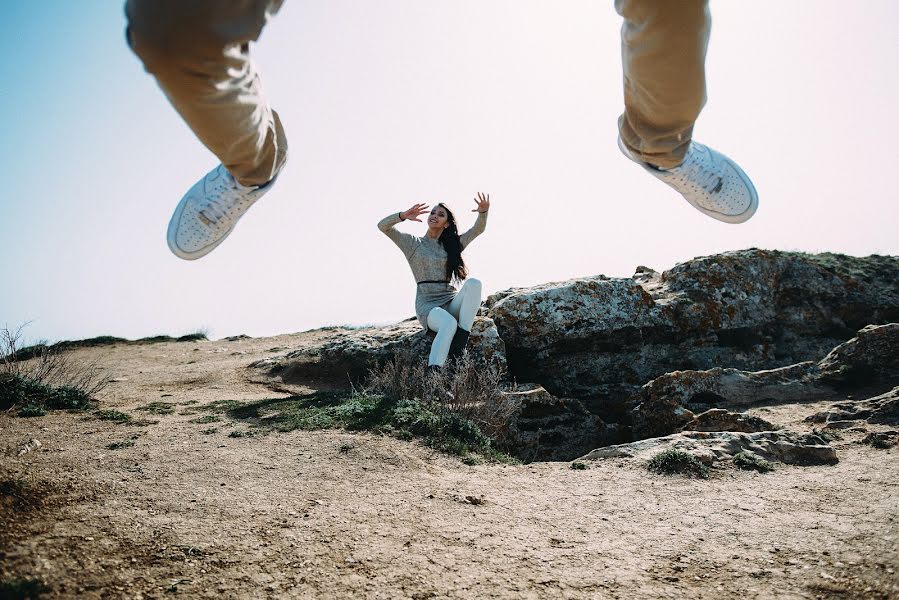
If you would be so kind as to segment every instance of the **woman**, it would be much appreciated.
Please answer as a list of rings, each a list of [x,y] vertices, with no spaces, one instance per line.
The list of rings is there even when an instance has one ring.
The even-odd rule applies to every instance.
[[[433,207],[427,220],[428,230],[425,236],[419,237],[397,231],[394,226],[404,220],[422,222],[418,217],[428,211],[427,204],[416,204],[404,212],[392,214],[378,223],[378,228],[398,246],[408,261],[417,282],[416,314],[423,327],[436,332],[428,362],[429,368],[443,366],[447,359],[459,358],[466,346],[474,319],[481,302],[481,281],[467,277],[467,270],[461,253],[473,240],[485,230],[488,210],[490,206],[489,195],[479,193],[475,199],[478,216],[474,226],[459,236],[455,216],[442,202]],[[455,285],[464,281],[458,291]]]

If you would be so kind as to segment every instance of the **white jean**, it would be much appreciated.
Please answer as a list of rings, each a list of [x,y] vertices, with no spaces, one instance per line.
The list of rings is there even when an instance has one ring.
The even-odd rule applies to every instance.
[[[430,310],[427,317],[428,328],[437,333],[432,345],[428,362],[429,366],[435,365],[442,366],[446,361],[453,338],[458,328],[470,332],[476,315],[481,303],[482,285],[479,279],[469,278],[464,283],[461,288],[446,309],[436,307]]]

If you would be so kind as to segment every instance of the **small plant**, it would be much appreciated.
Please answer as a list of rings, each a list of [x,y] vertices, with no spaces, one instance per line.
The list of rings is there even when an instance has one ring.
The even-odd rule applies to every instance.
[[[135,437],[118,442],[114,442],[107,445],[105,447],[110,450],[115,450],[132,447],[135,445]]]
[[[148,413],[161,415],[174,413],[176,404],[162,401],[155,401],[147,404],[136,409],[137,410]]]
[[[774,464],[751,452],[738,452],[733,458],[734,465],[743,470],[754,470],[760,473],[766,473],[774,470]]]
[[[466,353],[452,364],[437,370],[428,370],[426,363],[407,354],[398,355],[378,368],[371,371],[361,393],[368,395],[379,395],[398,400],[413,400],[431,406],[433,410],[456,414],[473,423],[499,447],[503,447],[508,433],[508,423],[518,408],[517,401],[503,394],[500,387],[504,373],[494,364],[480,361]]]
[[[229,433],[228,438],[251,438],[256,437],[260,434],[260,430],[236,430]]]
[[[588,465],[586,463],[578,461],[577,461],[570,463],[570,469],[575,470],[586,470],[588,469]]]
[[[888,431],[884,432],[869,432],[859,443],[870,445],[875,448],[882,449],[888,449],[899,444],[899,433],[892,431]]]
[[[210,435],[215,433],[219,430],[216,428],[207,428],[209,429],[202,430],[201,433],[205,435]]]
[[[693,455],[684,451],[671,448],[657,454],[650,459],[647,464],[647,468],[652,471],[660,474],[671,475],[678,474],[705,479],[709,478],[709,468]]]
[[[179,337],[174,341],[181,342],[204,341],[208,341],[208,336],[206,331],[201,330],[193,333],[187,334]]]
[[[37,416],[41,410],[85,410],[93,406],[93,398],[103,390],[108,382],[96,365],[79,363],[44,343],[35,346],[38,350],[28,352],[27,359],[23,357],[19,348],[23,328],[13,331],[7,328],[0,330],[0,410],[22,407],[19,414],[23,416]]]
[[[219,417],[215,415],[203,415],[205,416],[198,417],[190,420],[189,422],[199,424],[207,424],[220,421]]]
[[[119,424],[132,422],[132,417],[128,414],[117,410],[105,409],[96,411],[92,414],[98,419],[101,420],[111,421]]]
[[[191,409],[197,412],[207,412],[213,414],[223,414],[229,411],[236,410],[243,406],[246,403],[236,400],[219,400],[196,406]]]
[[[821,429],[813,428],[812,433],[822,439],[825,443],[829,443],[835,441],[842,440],[842,435],[831,429]]]
[[[19,409],[19,416],[27,418],[32,417],[37,417],[44,416],[48,413],[43,407],[33,404],[28,404]]]

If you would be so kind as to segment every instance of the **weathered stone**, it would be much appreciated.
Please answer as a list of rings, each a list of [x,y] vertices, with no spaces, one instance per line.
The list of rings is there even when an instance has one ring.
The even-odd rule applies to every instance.
[[[822,399],[832,392],[828,387],[817,384],[815,379],[816,365],[809,362],[773,370],[753,372],[717,368],[706,371],[678,371],[666,374],[644,385],[632,400],[633,407],[631,414],[633,433],[636,439],[665,435],[682,429],[695,417],[694,411],[705,411],[711,407],[723,408],[790,401],[794,402]]]
[[[622,441],[623,437],[620,426],[606,424],[597,416],[589,412],[579,400],[567,398],[556,398],[539,385],[525,384],[503,394],[505,398],[516,403],[517,408],[510,419],[505,433],[507,443],[516,457],[525,461],[542,460],[565,461],[570,460],[593,448]]]
[[[723,409],[711,409],[698,415],[683,427],[683,431],[699,431],[703,432],[716,431],[747,432],[771,431],[779,429],[771,423],[759,417],[741,413],[730,412]]]
[[[899,425],[899,387],[895,387],[887,393],[864,400],[852,401],[842,401],[834,403],[827,410],[816,413],[806,418],[806,421],[817,423],[825,423],[831,427],[835,423],[865,421],[872,424],[880,424]]]
[[[870,325],[858,331],[856,336],[833,349],[819,364],[821,380],[841,386],[867,385],[883,381],[892,384],[899,383],[899,322],[883,325]]]
[[[742,452],[749,452],[767,460],[790,464],[809,465],[836,464],[838,460],[834,449],[817,435],[780,430],[751,433],[725,432],[685,432],[597,449],[583,456],[578,460],[591,460],[620,457],[649,457],[667,449],[678,449],[694,455],[708,466]]]
[[[730,409],[763,403],[816,400],[828,397],[836,387],[877,380],[881,386],[897,376],[897,324],[899,315],[899,257],[872,256],[860,258],[829,254],[814,255],[752,249],[693,259],[660,274],[643,266],[631,278],[590,277],[498,292],[487,299],[473,328],[470,352],[506,366],[511,380],[541,385],[555,397],[580,400],[588,420],[598,417],[603,423],[615,423],[638,438],[675,433],[709,408]],[[433,339],[414,320],[387,327],[337,330],[323,342],[256,365],[284,382],[309,384],[324,381],[342,385],[361,378],[370,369],[401,353],[425,358]],[[855,331],[873,323],[850,340]]]
[[[282,357],[258,362],[251,366],[267,370],[269,374],[285,383],[298,383],[324,381],[350,382],[362,380],[370,370],[401,354],[408,354],[423,360],[428,356],[433,338],[433,333],[423,331],[417,320],[407,320],[391,326],[358,328],[334,328],[333,333],[318,344],[288,353]],[[490,318],[477,317],[473,326],[467,350],[474,356],[489,361],[504,370],[506,365],[504,344]]]
[[[503,291],[488,298],[486,304],[507,347],[510,373],[520,381],[538,381],[554,394],[579,397],[593,404],[619,402],[646,382],[668,372],[726,367],[749,371],[771,369],[817,359],[865,325],[893,321],[899,316],[899,258],[875,256],[859,258],[828,254],[813,255],[752,249],[690,260],[660,275],[644,267],[634,277],[612,279],[600,276]]]
[[[655,437],[675,432],[685,426],[693,412],[710,408],[728,408],[775,403],[812,401],[826,399],[852,383],[867,385],[886,382],[892,384],[899,381],[899,323],[861,328],[856,337],[836,347],[817,363],[807,362],[777,369],[754,372],[716,368],[705,371],[677,371],[666,374],[644,385],[631,400],[631,418],[634,438]],[[812,416],[822,422],[827,420],[866,419],[879,409],[885,419],[896,419],[899,403],[881,406],[887,401],[881,399],[868,404],[851,402],[835,404],[833,416]],[[867,416],[852,416],[862,413]]]

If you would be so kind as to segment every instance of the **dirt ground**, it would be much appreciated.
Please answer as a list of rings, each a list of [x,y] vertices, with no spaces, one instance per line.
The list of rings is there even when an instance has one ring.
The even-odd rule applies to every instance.
[[[469,466],[416,443],[371,434],[334,431],[271,433],[256,437],[229,437],[230,432],[248,430],[246,422],[195,423],[188,409],[218,400],[256,400],[284,396],[250,380],[249,363],[329,334],[320,331],[261,339],[117,346],[72,351],[78,360],[96,360],[112,380],[100,405],[159,422],[142,426],[118,424],[77,413],[54,412],[34,419],[0,414],[0,480],[21,480],[27,486],[0,504],[0,577],[37,578],[49,586],[48,598],[548,598],[899,598],[899,451],[858,444],[861,432],[847,432],[835,443],[840,461],[836,466],[799,467],[782,465],[769,475],[717,468],[709,481],[654,475],[636,458],[590,462],[588,470],[573,470],[568,463]],[[787,428],[809,430],[802,418],[822,408],[823,403],[759,408],[754,413]],[[144,414],[135,409],[154,401],[177,403],[173,414]],[[111,450],[106,445],[126,441],[134,446]]]

